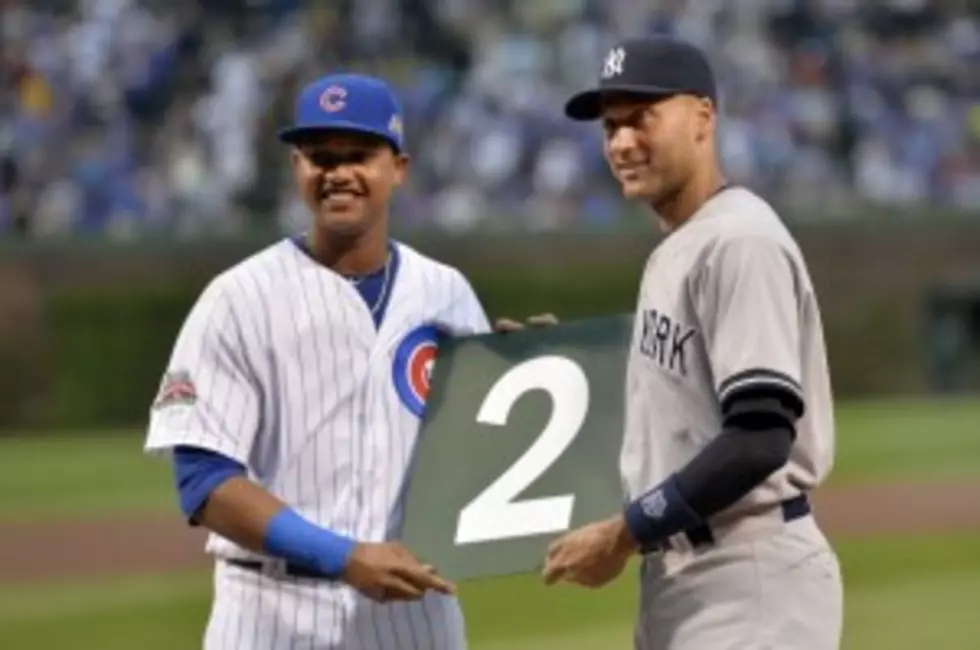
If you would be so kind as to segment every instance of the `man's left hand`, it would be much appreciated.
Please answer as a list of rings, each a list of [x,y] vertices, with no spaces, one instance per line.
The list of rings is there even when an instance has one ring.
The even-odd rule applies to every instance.
[[[635,542],[630,535],[622,514],[609,519],[584,526],[568,533],[554,541],[548,549],[542,576],[546,584],[551,585],[559,581],[565,581],[593,588],[602,587],[617,577],[636,548]]]

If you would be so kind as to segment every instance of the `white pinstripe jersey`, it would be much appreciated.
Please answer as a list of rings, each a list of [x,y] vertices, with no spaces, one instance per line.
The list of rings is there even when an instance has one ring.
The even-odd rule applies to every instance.
[[[802,400],[806,412],[797,424],[797,436],[788,464],[717,518],[723,519],[794,496],[819,484],[831,469],[835,444],[831,389],[818,302],[800,249],[774,211],[764,200],[746,189],[731,186],[712,197],[693,217],[665,237],[650,255],[641,282],[627,372],[626,428],[620,463],[625,487],[630,499],[641,495],[681,468],[722,430],[721,403],[745,388],[768,386],[785,390]]]
[[[402,488],[411,461],[435,349],[436,328],[451,335],[489,332],[488,320],[468,281],[457,270],[429,259],[406,245],[396,244],[400,263],[383,322],[376,330],[369,308],[348,280],[313,261],[288,239],[258,253],[212,280],[193,307],[176,341],[164,386],[171,386],[166,406],[152,408],[146,450],[160,453],[182,444],[203,447],[238,460],[248,468],[250,478],[315,523],[366,542],[397,538],[401,524]],[[377,605],[342,584],[277,581],[218,563],[215,605],[207,635],[207,648],[362,648],[366,649],[464,648],[462,619],[455,600],[434,594],[417,603]],[[216,556],[249,559],[253,555],[217,535],[210,535],[207,549]]]

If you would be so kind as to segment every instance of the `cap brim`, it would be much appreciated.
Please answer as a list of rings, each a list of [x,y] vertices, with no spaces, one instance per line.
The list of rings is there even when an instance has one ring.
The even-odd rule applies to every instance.
[[[396,152],[401,152],[402,147],[396,139],[388,132],[381,130],[369,128],[357,123],[345,121],[336,121],[329,124],[319,125],[297,126],[281,129],[277,134],[279,140],[284,143],[294,145],[311,136],[320,133],[336,132],[357,133],[375,136],[390,144]]]
[[[583,121],[597,120],[601,115],[604,97],[609,94],[620,93],[629,94],[653,99],[664,98],[682,92],[675,89],[664,88],[642,85],[620,84],[622,85],[607,85],[581,92],[571,97],[566,103],[564,109],[565,115],[572,120]]]

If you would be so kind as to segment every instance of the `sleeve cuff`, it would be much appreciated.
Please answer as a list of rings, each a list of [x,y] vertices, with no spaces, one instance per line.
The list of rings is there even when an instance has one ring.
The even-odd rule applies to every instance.
[[[171,457],[174,449],[181,446],[188,446],[211,451],[236,461],[247,468],[248,460],[233,442],[222,439],[215,435],[210,435],[198,432],[186,431],[176,431],[171,429],[157,428],[150,431],[143,449],[145,454],[150,456],[167,458]]]
[[[743,394],[761,390],[785,395],[791,406],[799,418],[803,414],[805,407],[804,393],[801,385],[798,380],[787,374],[772,369],[756,368],[734,373],[719,383],[718,390],[718,398],[724,412],[731,401]]]

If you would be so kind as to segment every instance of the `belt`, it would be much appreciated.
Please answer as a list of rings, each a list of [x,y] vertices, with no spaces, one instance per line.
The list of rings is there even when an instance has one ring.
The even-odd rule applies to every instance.
[[[806,495],[800,495],[783,501],[779,504],[784,522],[790,522],[805,517],[811,513],[811,508],[809,500]],[[714,544],[716,540],[711,528],[706,524],[680,533],[686,537],[692,548],[696,549]],[[661,551],[668,551],[674,548],[669,539],[660,542],[654,550]]]
[[[318,570],[303,566],[289,563],[284,565],[264,562],[256,560],[228,559],[224,559],[223,561],[233,566],[255,572],[259,573],[263,573],[273,568],[289,577],[297,578],[332,581],[336,581],[338,576],[330,575]]]

